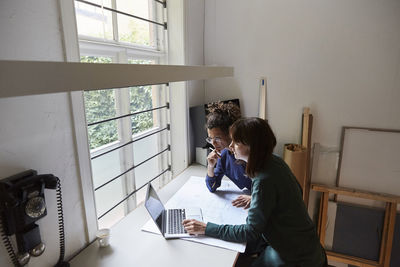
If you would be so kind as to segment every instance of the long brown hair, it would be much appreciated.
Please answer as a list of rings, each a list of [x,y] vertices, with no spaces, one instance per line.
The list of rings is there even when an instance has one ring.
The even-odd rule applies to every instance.
[[[276,145],[276,138],[274,134],[267,121],[259,118],[243,118],[236,121],[230,128],[230,132],[231,138],[234,143],[240,143],[246,145],[250,147],[250,152],[248,160],[246,167],[246,174],[250,177],[255,177],[257,172],[263,169],[267,161],[271,158],[273,150]]]

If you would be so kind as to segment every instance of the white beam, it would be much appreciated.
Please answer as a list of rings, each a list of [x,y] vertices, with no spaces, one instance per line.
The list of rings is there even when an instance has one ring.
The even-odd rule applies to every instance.
[[[117,88],[140,85],[160,84],[171,82],[208,79],[220,77],[229,77],[233,76],[233,67],[201,66],[165,65],[108,64],[64,62],[17,61],[6,61],[0,60],[0,98],[18,96],[87,90]]]

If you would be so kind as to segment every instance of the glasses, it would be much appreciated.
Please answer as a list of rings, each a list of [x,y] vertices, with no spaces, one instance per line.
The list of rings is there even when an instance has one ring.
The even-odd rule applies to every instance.
[[[205,139],[208,143],[212,144],[214,142],[221,144],[222,143],[222,139],[218,137],[212,138],[208,137]]]

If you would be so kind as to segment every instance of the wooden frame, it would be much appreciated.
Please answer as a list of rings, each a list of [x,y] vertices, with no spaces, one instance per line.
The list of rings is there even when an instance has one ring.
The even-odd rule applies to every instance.
[[[384,226],[382,232],[382,239],[380,249],[379,261],[373,261],[361,258],[338,253],[331,251],[327,251],[328,259],[353,265],[363,267],[370,267],[374,266],[385,267],[389,267],[392,248],[397,206],[400,201],[400,196],[366,191],[362,190],[358,190],[350,188],[330,186],[319,184],[312,184],[311,186],[312,190],[322,192],[322,195],[320,203],[320,210],[317,229],[320,239],[321,244],[324,246],[325,242],[325,227],[327,218],[329,194],[342,195],[386,202],[386,205],[384,221]]]
[[[338,165],[338,169],[336,179],[336,186],[340,186],[340,178],[342,161],[343,155],[343,151],[345,138],[345,134],[346,130],[351,129],[366,130],[378,132],[398,133],[400,133],[400,130],[394,129],[373,128],[363,127],[359,127],[343,126],[342,128],[340,144],[339,158]],[[335,195],[335,199],[336,201],[336,197]]]

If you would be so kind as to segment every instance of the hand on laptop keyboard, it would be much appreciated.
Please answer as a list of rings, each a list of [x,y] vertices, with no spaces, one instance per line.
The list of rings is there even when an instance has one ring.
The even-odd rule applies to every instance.
[[[205,234],[206,224],[207,223],[202,222],[192,219],[187,219],[183,221],[183,225],[186,230],[189,234],[203,235]]]

